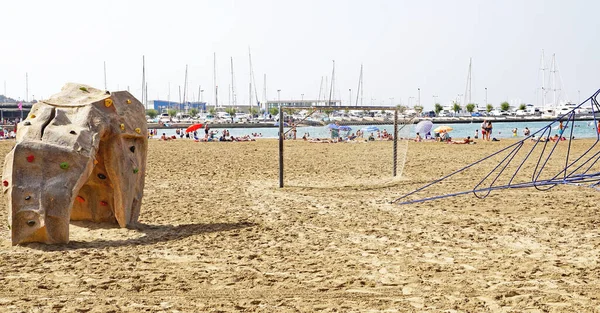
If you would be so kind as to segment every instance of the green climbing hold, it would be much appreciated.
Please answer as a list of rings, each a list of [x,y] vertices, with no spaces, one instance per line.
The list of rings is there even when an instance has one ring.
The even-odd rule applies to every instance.
[[[133,171],[134,174],[136,174],[140,171],[139,170],[138,168],[134,168]]]
[[[82,87],[79,88],[80,90],[85,92],[89,92],[87,88],[82,86]]]
[[[66,169],[64,170],[68,169],[69,165],[67,162],[62,162],[61,164],[60,162],[60,168],[62,169]]]

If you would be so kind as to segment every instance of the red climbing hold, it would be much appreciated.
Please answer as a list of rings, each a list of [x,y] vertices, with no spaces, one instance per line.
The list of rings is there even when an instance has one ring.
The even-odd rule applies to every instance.
[[[6,187],[8,187],[9,184],[7,180],[4,180],[3,182],[3,186]]]
[[[30,155],[26,157],[27,161],[31,163],[32,162],[33,162],[35,158],[34,155]]]
[[[100,201],[100,205],[102,206],[106,206],[109,204],[105,201]]]
[[[85,202],[85,199],[83,197],[79,196],[77,196],[76,199],[78,202],[83,203]]]

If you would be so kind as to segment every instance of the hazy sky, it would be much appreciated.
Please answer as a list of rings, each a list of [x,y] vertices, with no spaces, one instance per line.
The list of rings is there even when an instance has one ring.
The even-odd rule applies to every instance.
[[[103,61],[107,64],[108,90],[127,89],[139,98],[141,93],[142,55],[145,55],[150,99],[166,99],[171,85],[171,100],[178,100],[178,87],[184,84],[185,64],[189,65],[190,98],[197,97],[199,84],[204,90],[203,99],[214,102],[213,53],[217,56],[217,80],[220,102],[228,102],[227,90],[231,82],[230,57],[234,60],[235,85],[239,103],[247,103],[249,78],[248,47],[251,48],[258,93],[262,99],[263,74],[267,74],[268,99],[275,99],[280,88],[282,99],[317,98],[322,77],[331,75],[333,59],[336,65],[336,92],[346,104],[350,88],[355,98],[361,62],[364,66],[364,104],[408,103],[410,97],[417,97],[421,87],[421,103],[430,109],[436,94],[438,101],[444,104],[465,93],[469,58],[473,57],[472,102],[483,103],[487,86],[488,101],[496,106],[504,100],[536,103],[536,90],[542,85],[539,71],[542,48],[548,63],[555,52],[564,87],[571,101],[578,101],[578,90],[583,99],[600,87],[600,48],[598,40],[600,1],[354,1],[344,0],[162,1],[4,1],[0,4],[1,18],[0,82],[5,80],[8,96],[25,98],[25,73],[29,74],[29,98],[47,97],[56,92],[67,82],[80,82],[103,89]]]

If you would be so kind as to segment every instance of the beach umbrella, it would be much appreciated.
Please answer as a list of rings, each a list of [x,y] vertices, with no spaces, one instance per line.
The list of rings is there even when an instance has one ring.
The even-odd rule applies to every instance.
[[[347,126],[339,126],[339,130],[342,131],[351,131],[352,129],[351,127]]]
[[[421,134],[426,134],[430,132],[433,127],[433,123],[430,121],[420,121],[415,127],[415,132]]]
[[[362,128],[361,131],[366,132],[375,132],[379,131],[379,128],[375,126],[367,126],[369,127]]]
[[[340,129],[340,126],[337,125],[333,123],[331,123],[327,125],[327,128],[332,129],[336,129],[336,130]]]
[[[186,133],[194,132],[195,131],[203,127],[203,125],[201,124],[195,124],[190,126],[186,129]]]
[[[444,131],[448,132],[453,130],[453,128],[449,126],[443,125],[442,126],[438,126],[438,127],[434,129],[434,132],[439,133]]]

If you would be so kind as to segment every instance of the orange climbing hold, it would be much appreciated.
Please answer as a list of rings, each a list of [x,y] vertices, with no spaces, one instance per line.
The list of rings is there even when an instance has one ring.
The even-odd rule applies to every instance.
[[[84,203],[85,201],[85,199],[81,196],[77,196],[76,199],[79,203]]]
[[[30,116],[28,117],[32,118],[36,118],[36,115],[34,114],[30,114]]]
[[[131,104],[133,102],[129,99],[127,99],[126,102],[127,104]]]
[[[106,107],[110,107],[113,103],[113,100],[109,98],[107,99],[105,99],[105,105]]]

